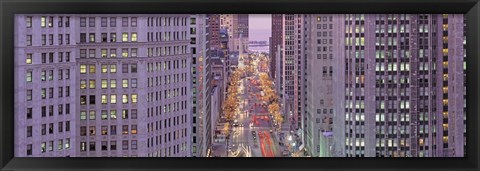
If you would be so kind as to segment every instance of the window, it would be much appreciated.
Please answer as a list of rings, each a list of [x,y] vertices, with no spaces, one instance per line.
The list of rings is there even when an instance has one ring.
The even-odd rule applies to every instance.
[[[87,38],[86,37],[86,33],[80,33],[80,42],[82,43],[86,43]]]
[[[89,43],[95,43],[95,33],[90,33],[89,36]]]
[[[110,104],[116,104],[116,96],[117,95],[114,94],[110,95]]]
[[[89,104],[95,104],[95,95],[90,95],[89,101],[90,100]]]
[[[46,99],[46,88],[42,88],[41,91],[41,97],[42,99]]]
[[[86,97],[87,96],[83,95],[81,96],[80,97],[80,104],[82,105],[86,105]]]
[[[86,120],[86,111],[80,111],[80,119],[82,120]]]
[[[101,82],[101,87],[102,89],[106,89],[107,87],[107,79],[102,79]]]
[[[32,137],[32,126],[27,126],[27,137]]]
[[[69,149],[70,147],[70,140],[68,137],[65,142],[65,149]]]
[[[80,81],[80,88],[82,89],[86,89],[86,80],[82,79]]]
[[[53,34],[49,34],[49,45],[53,45]]]
[[[66,52],[65,55],[66,60],[65,58],[65,60],[66,62],[70,62],[70,52]]]
[[[30,16],[26,17],[26,26],[27,28],[31,28],[32,26],[32,18],[33,17]]]
[[[128,73],[128,64],[122,64],[122,73]]]
[[[102,120],[106,120],[108,117],[107,110],[102,110],[101,113],[101,118]]]
[[[49,126],[49,134],[53,134],[54,130],[53,129],[54,126],[53,123],[50,123]]]
[[[131,87],[133,88],[137,88],[137,79],[132,79],[131,82]]]
[[[95,49],[89,49],[89,58],[95,58]]]
[[[96,72],[96,68],[95,64],[91,64],[90,66],[89,64],[89,72],[91,73],[95,73]]]
[[[101,49],[101,56],[102,58],[106,58],[107,56],[107,49]]]
[[[63,35],[62,34],[58,34],[58,44],[61,45],[63,44]]]
[[[122,134],[128,134],[129,130],[128,132],[128,125],[123,125],[122,128]]]
[[[41,75],[41,80],[44,81],[46,80],[46,71],[44,70],[42,70]]]
[[[41,145],[41,153],[45,153],[46,151],[46,142],[42,142]]]
[[[128,49],[127,48],[123,48],[122,51],[122,57],[126,58],[127,56],[128,58]]]
[[[116,150],[116,141],[110,141],[110,150]]]
[[[86,151],[86,142],[80,142],[80,151]]]
[[[117,80],[114,79],[110,80],[110,88],[116,88],[116,81]]]
[[[32,82],[32,71],[27,71],[26,78],[26,82]]]
[[[137,119],[137,109],[132,109],[131,112],[131,119]]]
[[[70,131],[70,121],[66,121],[65,126],[65,131],[68,131],[66,132]],[[69,106],[70,105],[66,106],[69,107]]]
[[[101,144],[101,150],[103,151],[107,151],[108,149],[107,145],[107,141],[102,141]]]
[[[116,54],[116,49],[110,49],[110,57],[114,58],[114,57],[118,56]]]
[[[58,132],[63,132],[63,122],[59,122],[58,125]]]
[[[65,37],[65,41],[68,46],[70,43],[70,34],[66,34]],[[67,62],[68,62],[68,61],[67,60]]]
[[[131,143],[131,148],[132,150],[136,150],[137,148],[137,140],[133,140],[131,141],[132,145]]]
[[[95,18],[94,17],[90,17],[89,20],[89,27],[95,27]]]
[[[85,74],[86,72],[86,65],[80,65],[80,72],[81,74]]]
[[[128,27],[128,18],[126,17],[122,17],[122,27]]]
[[[28,144],[27,147],[27,156],[32,155],[32,144]]]
[[[96,116],[96,112],[93,110],[92,109],[89,113],[89,119],[91,120],[95,120]]]
[[[133,42],[137,42],[137,34],[138,33],[134,32],[132,33],[131,34],[131,41]]]
[[[137,48],[132,48],[131,51],[131,57],[137,57]]]
[[[110,20],[110,27],[116,27],[116,17],[111,17]]]
[[[122,82],[122,87],[124,88],[128,88],[128,79],[123,79]]]
[[[32,110],[34,109],[30,108],[27,108],[26,115],[27,119],[32,119]]]
[[[107,37],[107,33],[101,33],[101,42],[107,42],[108,38]]]
[[[86,56],[87,50],[85,49],[80,49],[80,58],[86,58],[87,54]]]
[[[107,27],[107,17],[102,17],[101,20],[101,27]]]
[[[132,64],[131,67],[131,73],[137,73],[137,64]]]
[[[53,151],[53,141],[49,141],[49,151]]]
[[[128,40],[128,33],[124,32],[123,34],[122,32],[122,42],[127,42]]]
[[[42,45],[46,45],[46,35],[44,34],[41,35]]]
[[[110,113],[110,119],[116,119],[117,118],[116,114],[116,110],[111,110]]]
[[[95,89],[95,84],[96,84],[94,79],[90,79],[92,80],[89,80],[89,85],[90,89]]]
[[[46,27],[46,18],[47,17],[43,16],[41,18],[41,26],[42,28]]]
[[[122,103],[124,104],[128,103],[128,95],[124,94],[123,96],[122,94]]]
[[[137,94],[132,94],[131,98],[132,96],[132,103],[137,103]]]
[[[95,142],[93,141],[92,140],[89,144],[89,151],[95,151],[96,150],[95,146]]]
[[[42,124],[41,135],[46,135],[46,124]]]
[[[80,20],[80,27],[86,27],[86,17],[81,17]]]
[[[122,112],[122,119],[128,119],[128,110],[127,109],[123,109]]]
[[[137,25],[137,18],[136,17],[132,17],[131,20],[131,25],[132,27],[136,27]]]
[[[107,101],[107,95],[103,94],[101,96],[101,103],[103,104],[107,104],[108,99]],[[103,80],[102,81],[103,83]],[[103,85],[102,84],[102,86],[103,86]]]
[[[96,129],[96,127],[94,126],[90,126],[89,129],[89,135],[95,135]]]
[[[32,46],[32,35],[27,35],[26,38],[27,40],[26,45],[28,46]]]
[[[53,70],[49,70],[48,80],[49,78],[49,80],[53,80]]]

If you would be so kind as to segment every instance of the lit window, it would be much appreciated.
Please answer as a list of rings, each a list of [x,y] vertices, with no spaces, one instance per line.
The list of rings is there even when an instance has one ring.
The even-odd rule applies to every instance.
[[[86,111],[80,111],[80,119],[82,120],[86,120]]]
[[[110,49],[110,57],[116,57],[116,49]]]
[[[123,96],[122,94],[122,103],[124,104],[128,103],[128,95],[124,94]]]
[[[32,71],[27,71],[26,77],[26,81],[28,82],[32,82]]]
[[[131,125],[131,134],[137,134],[137,125]]]
[[[33,17],[30,16],[26,17],[26,26],[27,28],[31,28],[32,26],[32,18]]]
[[[127,48],[123,48],[122,51],[122,57],[126,58],[127,56],[128,58],[128,49]]]
[[[32,64],[32,54],[27,54],[26,57],[26,64]]]
[[[122,33],[122,42],[127,42],[128,40],[128,33]]]
[[[117,80],[114,79],[110,80],[110,88],[116,88],[116,81]]]
[[[89,72],[91,73],[95,73],[96,71],[96,67],[93,63],[93,65],[89,65]]]
[[[107,56],[107,49],[101,49],[101,56],[102,58],[106,58]]]
[[[131,33],[131,41],[133,42],[137,42],[137,33],[135,32],[133,33]]]
[[[116,104],[116,95],[112,94],[114,95],[110,95],[110,104]]]
[[[81,81],[80,79],[80,88],[82,89],[86,89],[86,80],[82,79]]]
[[[103,104],[107,104],[108,99],[107,101],[107,95],[103,94],[101,96],[101,103]]]
[[[122,87],[124,88],[128,88],[128,79],[123,79],[122,82]]]
[[[137,103],[137,94],[132,94],[131,98],[132,96],[132,103]]]
[[[110,118],[112,119],[116,119],[117,118],[116,111],[117,110],[111,110],[110,113]]]
[[[129,118],[128,115],[128,110],[124,109],[122,111],[122,119],[128,119]]]
[[[117,65],[114,64],[110,65],[110,73],[116,73],[116,66]]]
[[[96,112],[93,110],[92,109],[89,113],[89,119],[91,120],[95,120]]]
[[[101,118],[102,120],[106,120],[108,118],[107,114],[107,110],[102,110],[101,113]]]
[[[46,18],[47,17],[43,16],[41,18],[41,25],[42,29],[44,27],[46,27]]]
[[[81,74],[85,74],[86,72],[86,65],[80,65],[80,72]]]
[[[448,143],[448,136],[443,136],[443,141],[444,143]]]
[[[107,87],[107,79],[102,79],[101,82],[101,87],[102,89],[106,89]]]
[[[107,73],[107,65],[106,64],[102,64],[101,67],[101,72],[103,73]]]
[[[448,99],[443,99],[442,101],[444,106],[447,106],[448,104]]]
[[[89,80],[89,85],[90,89],[95,89],[95,80]]]

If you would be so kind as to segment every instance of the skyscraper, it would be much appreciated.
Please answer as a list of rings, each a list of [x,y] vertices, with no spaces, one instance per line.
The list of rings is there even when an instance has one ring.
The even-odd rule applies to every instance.
[[[19,157],[27,156],[72,157],[101,157],[114,156],[145,157],[190,156],[191,139],[190,86],[190,55],[189,51],[190,37],[188,33],[190,15],[133,15],[119,14],[37,15],[15,15],[15,66],[16,70],[15,85],[15,155]]]
[[[278,47],[282,44],[283,37],[282,30],[283,30],[282,25],[282,18],[283,20],[282,14],[272,14],[272,15],[271,36],[269,42],[269,51],[270,65],[269,63],[270,71],[270,76],[275,79],[276,71],[276,56]]]
[[[230,52],[234,52],[235,51],[239,52],[241,50],[244,52],[248,52],[249,30],[248,22],[249,24],[248,15],[249,14],[222,14],[220,17],[220,28],[225,29],[227,29],[227,34],[228,32],[229,38],[228,47]],[[240,42],[243,46],[244,47],[240,47]]]
[[[375,156],[402,157],[408,156],[419,157],[437,157],[464,156],[465,132],[464,115],[465,111],[464,60],[464,51],[465,36],[463,15],[413,14],[381,14],[375,15],[347,14],[337,18],[342,21],[336,27],[345,30],[344,44],[345,58],[334,58],[334,63],[339,72],[333,72],[336,79],[335,84],[338,88],[334,89],[334,97],[339,97],[334,112],[335,155],[351,157],[360,156],[370,157]]]

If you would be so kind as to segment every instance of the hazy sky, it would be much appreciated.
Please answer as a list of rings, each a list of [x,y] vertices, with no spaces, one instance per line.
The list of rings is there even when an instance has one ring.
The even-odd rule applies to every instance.
[[[249,14],[249,40],[262,40],[267,41],[271,34],[271,14]]]

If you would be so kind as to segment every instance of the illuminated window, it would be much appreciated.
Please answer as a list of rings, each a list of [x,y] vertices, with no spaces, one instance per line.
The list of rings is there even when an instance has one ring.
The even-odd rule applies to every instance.
[[[87,116],[86,115],[86,111],[80,111],[80,119],[82,120],[86,120]]]
[[[110,57],[116,57],[116,49],[110,49]]]
[[[137,33],[135,32],[133,33],[131,33],[131,41],[133,42],[137,42]]]
[[[95,89],[95,80],[91,79],[93,80],[89,80],[89,85],[90,89]]]
[[[85,74],[86,72],[86,67],[87,69],[86,65],[80,65],[80,72],[81,74]]]
[[[128,79],[123,79],[122,82],[122,87],[124,88],[128,88]]]
[[[442,101],[444,106],[447,106],[448,104],[448,99],[443,99]]]
[[[442,53],[443,51],[443,56],[448,56],[448,49],[443,49],[443,50]]]
[[[111,110],[110,113],[110,118],[112,119],[116,119],[117,118],[116,111],[117,110]]]
[[[46,27],[46,18],[47,17],[43,16],[41,18],[41,25],[42,29],[44,27]]]
[[[131,125],[131,134],[137,134],[137,125]]]
[[[101,87],[102,89],[106,89],[108,87],[107,84],[107,79],[102,79],[101,82]]]
[[[32,64],[32,54],[26,54],[26,64]]]
[[[123,109],[122,112],[122,119],[127,119],[129,118],[128,114],[129,116],[128,111],[127,109]]]
[[[116,73],[116,66],[117,65],[114,64],[110,65],[110,73]]]
[[[106,64],[102,64],[101,67],[101,72],[103,73],[107,73],[108,69],[107,70],[107,65]]]
[[[110,80],[110,88],[116,88],[116,81],[117,80],[114,79]]]
[[[128,49],[127,48],[123,48],[122,51],[122,57],[126,58],[127,56],[128,58]]]
[[[89,119],[91,120],[95,120],[96,114],[97,113],[93,110],[92,109],[89,113]]]
[[[107,104],[108,99],[107,101],[107,95],[103,94],[101,96],[101,103],[103,104]]]
[[[128,40],[128,33],[122,33],[122,42],[127,42]]]
[[[448,74],[443,74],[443,81],[448,81]]]
[[[444,143],[448,143],[448,136],[443,136],[443,141]]]
[[[137,103],[137,94],[132,94],[131,98],[132,96],[132,103]]]
[[[446,68],[448,68],[448,61],[444,61],[443,63],[443,67]]]
[[[443,118],[448,118],[448,112],[443,112]]]
[[[89,72],[91,73],[95,73],[96,71],[96,67],[93,63],[93,65],[89,65]]]
[[[443,87],[443,93],[448,93],[448,87]]]
[[[86,89],[86,80],[82,80],[84,79],[80,80],[80,88],[82,89]]]
[[[90,126],[89,129],[89,135],[95,135],[96,131],[96,130],[95,126]],[[91,151],[93,150],[91,149],[90,149]]]
[[[101,49],[101,56],[102,58],[106,58],[107,56],[107,49]]]
[[[101,113],[101,118],[102,120],[106,120],[108,118],[107,111],[108,110],[102,110]]]
[[[443,124],[443,130],[448,130],[448,124]]]
[[[28,82],[32,82],[32,71],[27,71],[26,77],[26,81]]]
[[[128,95],[124,94],[123,96],[122,94],[122,103],[124,104],[128,103]]]
[[[114,94],[112,95],[110,95],[110,104],[116,104],[116,95]]]

